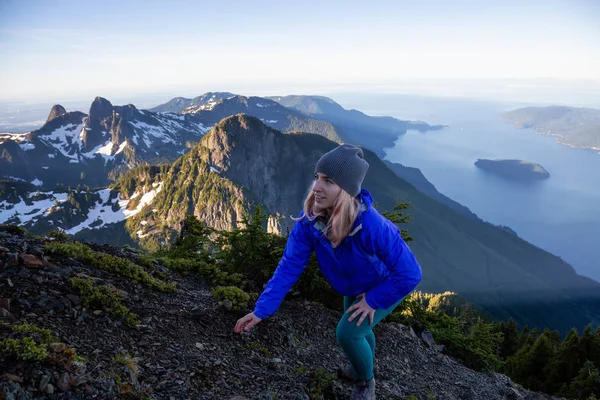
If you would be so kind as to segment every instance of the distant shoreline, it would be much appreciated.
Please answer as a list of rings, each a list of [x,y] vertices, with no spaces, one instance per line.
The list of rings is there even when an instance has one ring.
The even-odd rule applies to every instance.
[[[548,132],[540,131],[535,128],[520,128],[518,129],[528,130],[537,135],[546,136],[556,137],[557,138],[556,142],[560,144],[571,148],[578,149],[590,150],[600,152],[600,147],[588,146],[581,146],[573,145],[564,141],[568,139],[564,136],[559,134]]]

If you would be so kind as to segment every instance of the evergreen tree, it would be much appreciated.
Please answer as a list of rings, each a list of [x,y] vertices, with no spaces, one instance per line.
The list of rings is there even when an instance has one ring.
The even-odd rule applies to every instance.
[[[579,348],[580,360],[583,361],[588,360],[594,362],[595,364],[599,362],[600,344],[600,337],[595,335],[590,324],[586,328],[582,334],[580,338],[579,344]]]
[[[500,346],[499,355],[501,359],[505,360],[516,353],[518,349],[519,335],[516,322],[512,318],[508,320],[506,325],[502,321],[499,330],[503,336],[503,340]]]
[[[524,385],[531,390],[548,391],[547,385],[548,375],[550,373],[548,368],[555,355],[555,351],[553,343],[548,332],[543,332],[535,341],[532,346],[522,346],[517,353],[508,359],[504,366],[504,371],[515,381]]]
[[[577,376],[582,365],[579,352],[579,338],[577,330],[574,327],[567,335],[564,341],[561,343],[557,352],[549,367],[548,384],[548,389],[549,393],[556,393],[564,384],[568,385],[571,380]]]
[[[571,381],[567,389],[566,388],[559,394],[565,397],[583,400],[594,399],[598,396],[600,396],[600,370],[590,361],[586,361],[582,368],[579,370],[579,374]]]
[[[527,325],[525,325],[519,334],[518,345],[518,350],[519,350],[528,342],[529,336],[530,331]]]

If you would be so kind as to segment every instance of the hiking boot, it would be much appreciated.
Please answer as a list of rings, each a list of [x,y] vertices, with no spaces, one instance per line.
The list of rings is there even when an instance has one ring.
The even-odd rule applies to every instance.
[[[353,381],[353,382],[357,380],[354,374],[354,370],[349,362],[344,368],[338,368],[337,375],[338,373],[338,378],[345,380]],[[374,377],[378,377],[379,375],[379,371],[377,366],[375,365],[373,370],[374,376]]]
[[[351,400],[375,400],[375,377],[369,381],[362,381],[355,383],[355,385],[351,396]]]

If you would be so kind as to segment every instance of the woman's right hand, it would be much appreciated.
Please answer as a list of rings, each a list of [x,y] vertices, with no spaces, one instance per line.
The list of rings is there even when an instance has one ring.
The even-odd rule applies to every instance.
[[[258,317],[252,312],[238,320],[234,328],[234,333],[240,333],[243,331],[241,330],[248,331],[251,329],[257,324],[263,320]]]

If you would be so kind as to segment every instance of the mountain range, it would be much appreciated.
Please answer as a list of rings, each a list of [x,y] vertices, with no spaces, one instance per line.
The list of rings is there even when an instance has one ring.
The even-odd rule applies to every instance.
[[[313,118],[315,108],[291,110],[275,101],[262,98],[224,95],[217,102],[212,94],[192,104],[182,104],[178,114],[139,110],[132,106],[115,107],[103,98],[96,98],[88,114],[70,112],[55,106],[44,128],[26,135],[24,140],[5,139],[1,146],[25,154],[38,150],[40,159],[52,153],[69,167],[80,168],[81,160],[97,162],[97,180],[104,173],[113,173],[104,182],[112,181],[110,189],[65,188],[72,183],[65,181],[62,189],[36,189],[35,184],[7,179],[0,183],[0,223],[20,223],[36,234],[60,227],[76,237],[103,242],[137,244],[154,249],[167,245],[177,236],[186,215],[192,214],[214,228],[227,230],[236,227],[242,216],[261,204],[270,216],[268,230],[285,236],[292,223],[289,215],[297,215],[312,177],[312,168],[320,156],[354,134],[364,142],[374,142],[378,131],[385,138],[402,124],[393,119],[379,131],[374,129],[382,120],[371,121],[355,112],[348,114],[364,121],[353,130],[339,128],[330,122]],[[419,290],[435,292],[450,290],[459,293],[497,318],[513,317],[521,324],[563,330],[600,321],[600,284],[577,274],[565,261],[521,239],[508,229],[483,222],[464,207],[440,195],[431,184],[421,184],[421,190],[400,176],[409,174],[413,180],[425,179],[419,172],[380,160],[376,145],[373,152],[365,145],[365,156],[371,167],[363,185],[373,194],[379,210],[389,210],[398,202],[410,203],[409,212],[413,221],[407,228],[416,241],[410,243],[424,271],[424,278]],[[292,129],[283,132],[272,126],[284,122],[286,127],[300,126],[317,128],[318,132],[308,133]],[[56,142],[46,138],[73,125],[74,129]],[[155,159],[150,153],[162,145],[165,162]],[[318,97],[312,104],[326,104],[341,114],[345,111]],[[111,160],[96,150],[111,143]],[[56,182],[71,176],[59,168]],[[370,136],[360,137],[358,133],[371,124]],[[167,135],[164,126],[173,126],[179,120],[180,126]],[[118,171],[115,160],[128,168]],[[16,177],[24,171],[12,169]],[[163,135],[151,135],[160,128]],[[311,102],[303,98],[303,108]],[[191,106],[199,109],[184,113]],[[84,154],[96,154],[92,159]],[[241,109],[240,113],[226,114]]]
[[[106,99],[98,97],[92,103],[87,114],[77,111],[68,112],[60,105],[53,106],[47,121],[40,129],[24,134],[0,134],[0,166],[5,176],[32,183],[42,189],[52,189],[60,184],[66,187],[79,185],[104,186],[129,169],[145,163],[158,163],[172,160],[184,153],[191,143],[196,143],[209,128],[195,115],[162,114],[139,110],[134,105],[114,106]]]

